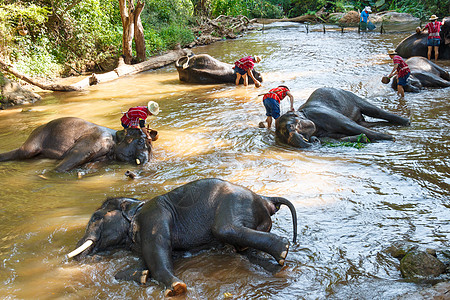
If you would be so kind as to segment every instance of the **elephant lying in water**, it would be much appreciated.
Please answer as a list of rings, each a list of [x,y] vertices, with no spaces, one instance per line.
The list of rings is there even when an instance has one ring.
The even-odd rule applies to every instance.
[[[419,92],[421,88],[428,87],[437,87],[435,88],[450,87],[450,76],[448,72],[438,65],[431,61],[426,58],[419,56],[415,56],[410,58],[405,61],[408,65],[411,71],[411,75],[408,79],[408,83],[404,89],[407,92]],[[396,75],[392,81],[391,85],[393,89],[397,90],[397,79]]]
[[[37,157],[57,159],[62,160],[58,164],[55,170],[58,172],[65,172],[88,162],[107,160],[115,160],[133,163],[140,163],[144,164],[150,159],[152,148],[151,143],[140,129],[135,128],[119,131],[94,124],[78,118],[70,117],[66,117],[53,120],[46,124],[42,125],[34,130],[22,146],[17,149],[4,153],[0,153],[0,161],[17,160],[22,160]],[[157,132],[153,131],[149,134],[153,137],[157,137]]]
[[[418,56],[427,57],[428,48],[427,45],[428,33],[416,33],[411,35],[399,43],[396,49],[397,53],[404,58],[409,58],[414,56]],[[441,36],[441,42],[439,48],[439,59],[443,59],[446,60],[450,59],[450,16],[443,19],[444,24],[441,27],[440,38]]]
[[[68,257],[81,257],[114,248],[132,249],[143,257],[148,271],[143,273],[142,283],[146,282],[148,275],[166,286],[165,296],[172,296],[185,293],[187,289],[185,284],[173,274],[172,253],[177,250],[192,250],[224,244],[229,244],[239,249],[250,247],[266,252],[273,256],[280,265],[284,264],[289,248],[289,241],[270,232],[272,225],[270,216],[276,213],[282,204],[288,206],[292,215],[295,244],[297,233],[297,220],[295,208],[288,200],[278,197],[267,197],[256,194],[246,188],[218,179],[203,179],[186,184],[171,191],[145,202],[130,198],[119,198],[107,199],[99,209],[92,215],[83,238],[78,243],[78,248],[70,253]]]
[[[371,141],[384,140],[393,140],[392,136],[384,133],[380,133],[366,127],[382,124],[409,125],[409,120],[378,108],[362,98],[348,91],[332,88],[319,88],[313,92],[305,103],[295,112],[289,112],[281,116],[278,120],[276,127],[276,138],[283,143],[296,147],[303,148],[311,146],[313,142],[322,137],[326,137],[348,141],[356,141],[361,134],[365,134]],[[366,122],[363,115],[385,120],[389,122]]]
[[[236,74],[233,68],[234,65],[222,62],[214,58],[207,54],[198,54],[200,55],[187,56],[180,58],[175,64],[178,72],[180,81],[191,83],[211,84],[224,83],[235,83],[236,79]],[[254,76],[258,81],[262,82],[262,78],[261,74],[253,69],[252,71]],[[248,81],[250,84],[254,83],[251,77],[249,75]]]

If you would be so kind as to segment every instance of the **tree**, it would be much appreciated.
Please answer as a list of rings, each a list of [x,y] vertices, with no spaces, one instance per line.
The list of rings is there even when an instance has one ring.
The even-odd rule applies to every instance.
[[[119,0],[120,10],[122,22],[123,29],[123,33],[122,42],[124,59],[125,63],[130,64],[132,60],[132,43],[134,37],[135,43],[137,60],[140,62],[146,60],[144,32],[142,24],[140,15],[144,7],[145,3],[140,0],[137,0],[135,4],[133,0]]]

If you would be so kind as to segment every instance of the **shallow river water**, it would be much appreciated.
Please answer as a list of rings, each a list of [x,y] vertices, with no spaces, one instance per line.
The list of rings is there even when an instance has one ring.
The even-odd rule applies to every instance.
[[[114,274],[135,261],[136,257],[125,251],[118,251],[93,260],[69,261],[65,258],[82,236],[90,216],[108,196],[122,196],[149,199],[195,179],[218,177],[249,188],[258,193],[271,196],[282,196],[293,202],[297,210],[299,231],[298,243],[291,246],[284,271],[274,274],[225,248],[187,255],[175,261],[176,275],[188,284],[187,299],[394,299],[399,295],[418,290],[425,286],[402,281],[397,261],[384,251],[398,241],[411,242],[425,248],[448,249],[450,237],[449,101],[450,89],[425,90],[418,94],[408,94],[400,102],[391,87],[381,84],[380,78],[391,71],[392,65],[386,53],[408,34],[404,33],[387,34],[328,31],[324,34],[319,28],[307,34],[303,25],[284,23],[274,24],[240,38],[193,49],[195,53],[207,53],[222,61],[231,63],[244,55],[258,54],[264,59],[256,68],[264,73],[263,88],[226,85],[197,85],[180,83],[174,65],[89,88],[81,93],[44,93],[42,101],[33,105],[0,111],[0,152],[8,151],[21,145],[34,128],[58,117],[73,116],[120,130],[120,112],[155,99],[160,105],[162,113],[149,119],[150,126],[160,132],[160,139],[154,143],[154,159],[143,169],[116,162],[92,171],[81,169],[65,174],[50,173],[56,162],[49,159],[0,163],[0,296],[9,299],[163,299],[163,289],[155,284],[142,287],[134,283],[114,280]],[[346,89],[366,98],[379,107],[411,119],[410,127],[381,127],[377,129],[395,135],[395,141],[374,143],[362,148],[319,146],[303,151],[276,144],[273,132],[258,128],[258,122],[265,118],[260,93],[280,84],[289,86],[295,98],[295,107],[300,106],[315,89],[326,86]],[[284,207],[273,218],[273,232],[293,240],[290,211]],[[132,181],[124,176],[125,170],[134,170],[140,176]],[[288,110],[288,101],[282,101],[282,113]],[[77,171],[86,173],[81,179],[77,179]],[[448,68],[450,62],[439,62]]]

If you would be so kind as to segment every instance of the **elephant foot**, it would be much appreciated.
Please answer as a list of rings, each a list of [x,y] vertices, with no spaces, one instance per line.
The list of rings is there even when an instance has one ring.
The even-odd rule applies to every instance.
[[[289,250],[289,241],[287,239],[283,239],[285,243],[282,245],[280,253],[278,258],[276,258],[279,265],[283,266]]]
[[[172,284],[172,288],[171,289],[167,289],[164,294],[165,294],[166,297],[173,297],[178,295],[185,294],[187,291],[187,287],[185,283],[181,282],[176,282]]]

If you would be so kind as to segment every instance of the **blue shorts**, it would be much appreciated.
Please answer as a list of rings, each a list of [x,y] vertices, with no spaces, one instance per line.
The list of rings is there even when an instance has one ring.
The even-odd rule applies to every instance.
[[[398,85],[405,86],[407,85],[407,80],[411,73],[409,73],[403,77],[398,77]]]
[[[439,46],[440,44],[440,38],[431,38],[433,39],[428,39],[427,42],[427,46]]]
[[[236,66],[234,68],[235,72],[240,74],[243,75],[247,74],[247,71],[243,69]]]
[[[278,101],[272,98],[267,98],[263,100],[263,103],[266,109],[266,116],[270,116],[274,118],[274,119],[278,119],[280,116],[280,105]]]

